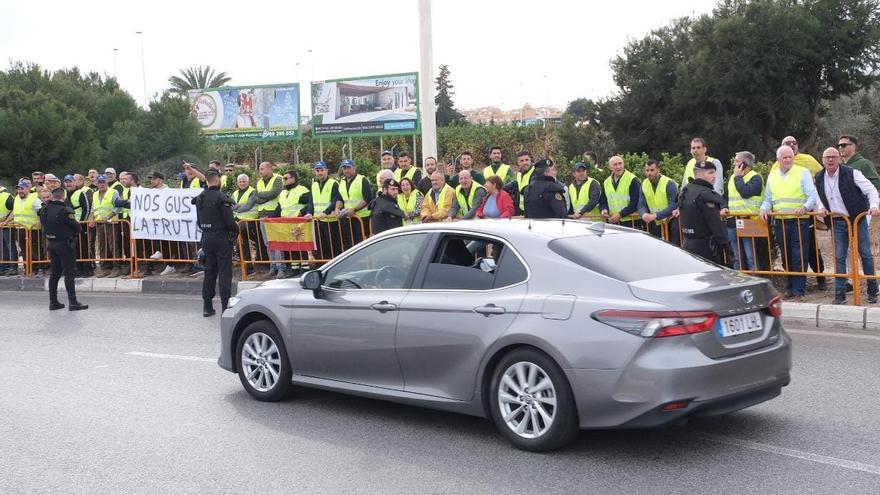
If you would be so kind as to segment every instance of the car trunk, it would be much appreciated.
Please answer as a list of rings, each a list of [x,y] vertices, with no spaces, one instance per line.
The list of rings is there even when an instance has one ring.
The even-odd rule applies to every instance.
[[[766,309],[776,294],[768,281],[729,270],[714,270],[709,272],[681,274],[630,282],[629,287],[634,296],[645,301],[663,304],[677,311],[712,311],[718,315],[718,320],[712,330],[675,338],[690,338],[705,355],[712,358],[724,358],[751,351],[774,343],[779,339],[780,323]]]

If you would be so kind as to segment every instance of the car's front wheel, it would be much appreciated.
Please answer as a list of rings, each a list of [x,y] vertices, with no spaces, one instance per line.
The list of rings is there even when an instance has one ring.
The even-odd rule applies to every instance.
[[[247,392],[256,399],[269,402],[281,400],[289,396],[293,386],[291,381],[292,373],[291,366],[279,332],[273,324],[268,321],[262,320],[254,322],[247,326],[238,339],[236,350],[240,381]]]
[[[555,362],[543,353],[533,349],[524,348],[515,350],[503,357],[496,367],[492,378],[490,392],[492,416],[498,430],[517,447],[528,451],[547,451],[561,447],[574,440],[579,432],[576,409],[572,393],[563,372]]]

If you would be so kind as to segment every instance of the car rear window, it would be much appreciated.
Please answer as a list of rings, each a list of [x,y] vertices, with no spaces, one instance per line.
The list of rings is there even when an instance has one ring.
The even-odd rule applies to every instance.
[[[716,271],[721,268],[668,243],[645,234],[626,233],[598,236],[581,236],[558,239],[549,242],[548,246],[555,253],[572,262],[606,276],[626,282],[630,282],[687,273],[698,273]]]

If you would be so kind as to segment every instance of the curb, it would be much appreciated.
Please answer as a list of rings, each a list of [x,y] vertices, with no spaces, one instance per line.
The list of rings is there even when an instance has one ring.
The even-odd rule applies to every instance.
[[[871,330],[880,330],[880,308],[873,308],[849,306],[837,306],[825,304],[783,302],[783,318],[800,324],[818,327],[828,325]],[[121,279],[99,278],[76,279],[76,292],[167,294],[178,295],[201,295],[202,280]],[[11,278],[0,278],[0,291],[48,291],[48,279]],[[258,287],[262,281],[233,281],[232,294]]]

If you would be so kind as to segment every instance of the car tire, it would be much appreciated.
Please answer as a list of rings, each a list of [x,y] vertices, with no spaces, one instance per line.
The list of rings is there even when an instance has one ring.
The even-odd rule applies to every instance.
[[[265,320],[260,320],[252,323],[245,328],[237,341],[235,354],[239,377],[243,387],[251,396],[260,401],[271,402],[282,400],[288,397],[292,391],[292,369],[280,334],[274,324]]]
[[[491,415],[499,431],[517,448],[528,451],[541,452],[557,449],[575,440],[579,433],[577,410],[569,384],[561,368],[546,354],[531,348],[522,348],[513,351],[501,358],[494,370],[489,391]],[[533,387],[530,391],[529,384]]]

